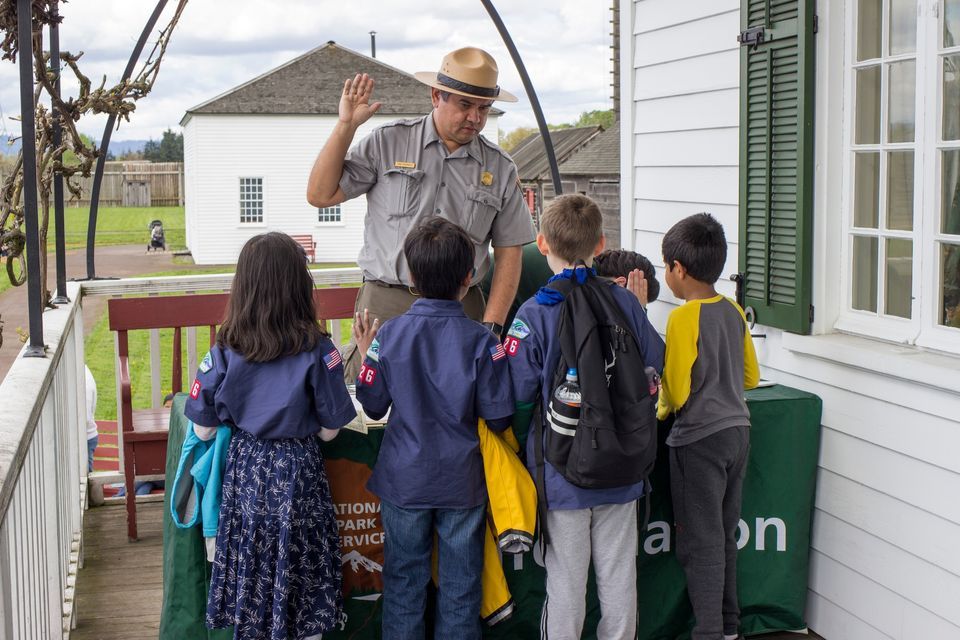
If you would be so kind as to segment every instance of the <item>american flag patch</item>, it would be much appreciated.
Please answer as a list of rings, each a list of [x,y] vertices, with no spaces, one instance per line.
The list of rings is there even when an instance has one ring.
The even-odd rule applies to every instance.
[[[498,343],[495,347],[491,347],[489,351],[490,351],[493,362],[505,357],[506,353],[502,344]]]
[[[335,349],[323,357],[323,361],[324,361],[328,369],[332,370],[341,364],[342,360],[338,350]]]

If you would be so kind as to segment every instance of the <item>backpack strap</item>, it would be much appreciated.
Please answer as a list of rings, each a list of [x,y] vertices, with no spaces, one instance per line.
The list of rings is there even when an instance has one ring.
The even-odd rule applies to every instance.
[[[650,484],[649,475],[643,478],[644,493],[643,497],[644,501],[644,514],[641,521],[639,506],[637,511],[638,555],[640,550],[639,543],[650,522],[651,508],[651,497],[652,489]]]
[[[545,546],[549,543],[549,536],[547,532],[546,515],[545,462],[543,439],[544,435],[542,425],[542,399],[535,406],[531,423],[533,424],[532,436],[534,440],[535,464],[534,482],[537,494],[537,511],[540,529],[540,539],[541,550],[545,550]]]

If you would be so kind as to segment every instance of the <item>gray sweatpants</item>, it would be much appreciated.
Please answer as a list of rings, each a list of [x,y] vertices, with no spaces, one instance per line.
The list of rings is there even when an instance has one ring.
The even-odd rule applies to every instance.
[[[589,509],[547,511],[546,518],[550,541],[545,550],[546,586],[547,594],[541,620],[541,639],[546,640],[579,640],[585,617],[587,576],[592,557],[601,609],[601,617],[597,631],[597,640],[635,640],[637,629],[636,557],[638,548],[637,519],[637,505],[635,501],[625,504],[600,506]]]
[[[736,534],[740,517],[743,483],[749,451],[749,427],[729,427],[688,445],[670,448],[670,476],[677,542],[677,557],[687,576],[687,589],[695,618],[692,640],[722,640],[725,635],[736,635],[739,623],[739,611],[736,580],[736,565],[737,553]]]

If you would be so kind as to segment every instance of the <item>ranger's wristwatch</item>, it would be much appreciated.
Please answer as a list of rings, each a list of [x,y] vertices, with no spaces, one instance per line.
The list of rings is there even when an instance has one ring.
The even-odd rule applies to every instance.
[[[486,327],[499,338],[502,334],[503,330],[503,326],[495,322],[483,322],[482,324]]]

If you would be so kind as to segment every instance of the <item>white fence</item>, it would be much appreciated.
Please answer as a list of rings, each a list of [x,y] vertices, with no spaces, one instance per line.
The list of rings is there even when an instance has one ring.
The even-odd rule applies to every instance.
[[[82,519],[86,474],[86,449],[81,425],[85,418],[82,315],[79,308],[80,285],[71,284],[67,291],[74,302],[44,314],[44,340],[49,349],[47,358],[18,358],[0,385],[0,638],[16,640],[61,638],[68,630],[73,616],[75,580],[81,553]]]

